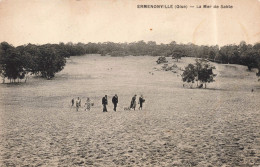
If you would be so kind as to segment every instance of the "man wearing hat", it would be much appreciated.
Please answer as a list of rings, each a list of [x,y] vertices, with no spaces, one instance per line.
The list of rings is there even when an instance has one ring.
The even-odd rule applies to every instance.
[[[116,93],[114,97],[113,95],[112,102],[114,105],[114,111],[116,111],[117,104],[118,102],[118,97]]]
[[[107,112],[107,109],[106,105],[108,104],[107,99],[107,95],[106,95],[102,98],[103,112]]]
[[[140,110],[141,109],[142,110],[143,104],[145,101],[145,99],[144,99],[142,94],[139,98],[139,100],[138,104],[140,104],[139,109]]]

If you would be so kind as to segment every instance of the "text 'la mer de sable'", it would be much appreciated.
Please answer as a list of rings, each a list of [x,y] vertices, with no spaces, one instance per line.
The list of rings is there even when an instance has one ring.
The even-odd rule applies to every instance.
[[[231,5],[196,5],[196,8],[233,8],[233,6]]]

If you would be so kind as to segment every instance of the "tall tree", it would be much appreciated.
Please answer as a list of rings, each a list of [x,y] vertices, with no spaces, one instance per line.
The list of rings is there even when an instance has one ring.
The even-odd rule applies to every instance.
[[[2,42],[0,45],[0,58],[1,70],[1,74],[4,78],[8,78],[10,81],[11,82],[15,82],[16,79],[23,79],[25,75],[25,73],[21,56],[20,52],[14,47],[6,42]]]
[[[206,89],[206,84],[212,82],[214,82],[214,77],[217,75],[213,73],[213,69],[215,69],[215,67],[211,65],[206,60],[202,59],[196,59],[197,73],[197,77],[198,81],[199,81],[204,84],[204,85]]]
[[[190,64],[187,66],[186,66],[184,71],[182,75],[182,78],[183,82],[194,83],[195,79],[198,83],[199,80],[202,84],[203,86],[203,83],[206,89],[206,83],[214,82],[214,77],[217,75],[213,73],[213,69],[215,69],[215,67],[209,64],[206,60],[202,59],[196,59],[196,63],[194,64]],[[198,87],[198,84],[197,85]]]
[[[197,73],[194,65],[192,64],[188,64],[188,66],[186,66],[184,71],[182,75],[182,81],[185,82],[186,82],[192,85],[194,82],[197,75]]]
[[[49,79],[53,78],[57,72],[61,71],[64,67],[66,62],[65,57],[61,56],[55,49],[56,48],[51,47],[51,45],[47,44],[45,45],[40,46],[39,51],[40,49],[39,59],[38,63],[39,61],[38,67],[42,77]]]

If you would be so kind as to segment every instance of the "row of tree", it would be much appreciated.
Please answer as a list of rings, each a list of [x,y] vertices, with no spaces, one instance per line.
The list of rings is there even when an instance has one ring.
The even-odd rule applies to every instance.
[[[80,43],[75,44],[71,43],[63,44],[64,43],[59,44],[68,52],[70,56],[78,55],[91,54],[96,54],[116,56],[125,56],[129,55],[138,56],[146,55],[155,56],[172,56],[178,60],[182,57],[192,57],[208,59],[208,60],[220,63],[229,64],[238,64],[247,66],[249,70],[256,68],[260,69],[260,43],[256,43],[255,45],[247,44],[243,41],[239,44],[227,45],[220,47],[217,45],[213,46],[197,45],[191,43],[185,44],[178,44],[174,41],[168,44],[157,44],[153,41],[146,42],[142,41],[127,43],[115,43],[111,42],[97,43],[90,43],[86,44]]]
[[[116,56],[125,56],[129,55],[138,56],[144,55],[159,56],[171,56],[177,59],[177,60],[182,57],[192,57],[208,59],[208,60],[220,63],[226,63],[246,65],[248,69],[257,68],[259,69],[258,76],[260,73],[260,43],[253,45],[242,42],[238,45],[227,45],[219,48],[219,45],[211,46],[199,46],[191,43],[185,44],[177,44],[175,41],[168,44],[157,44],[153,41],[146,42],[142,41],[127,43],[115,43],[111,42],[97,43],[86,43],[88,44],[80,43],[74,44],[70,42],[66,43],[37,45],[29,44],[15,47],[3,41],[0,45],[0,73],[3,78],[7,78],[13,81],[23,79],[28,74],[32,74],[39,75],[45,78],[49,79],[53,78],[55,74],[63,69],[65,65],[67,57],[74,56],[78,56],[88,54],[96,54]]]

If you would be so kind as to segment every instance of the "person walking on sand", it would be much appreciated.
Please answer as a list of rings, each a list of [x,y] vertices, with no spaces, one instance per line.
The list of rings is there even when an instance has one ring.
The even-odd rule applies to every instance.
[[[113,95],[112,102],[114,105],[114,109],[112,110],[116,111],[118,101],[118,97],[116,93],[114,97]]]
[[[139,102],[137,103],[141,106],[139,106],[139,111],[141,109],[142,110],[143,104],[145,101],[145,99],[144,99],[142,94],[139,98]]]
[[[72,108],[73,108],[75,100],[73,99],[75,98],[72,98],[71,103],[70,112]]]
[[[81,106],[80,102],[81,104],[81,99],[78,97],[76,100],[76,111],[78,111],[80,106]]]
[[[90,111],[91,105],[90,98],[88,96],[85,104],[84,107],[86,107],[85,111]]]
[[[132,98],[130,106],[130,109],[134,109],[135,111],[136,105],[136,96],[138,95],[134,95]]]
[[[103,112],[107,112],[107,109],[106,105],[108,104],[107,99],[107,95],[106,95],[102,98]]]
[[[72,108],[74,105],[74,97],[71,101],[72,106],[71,104]]]

